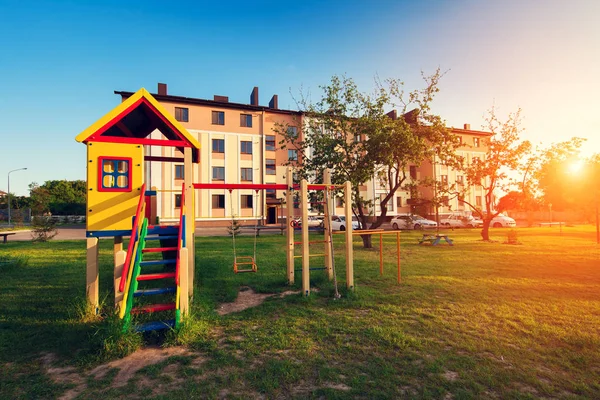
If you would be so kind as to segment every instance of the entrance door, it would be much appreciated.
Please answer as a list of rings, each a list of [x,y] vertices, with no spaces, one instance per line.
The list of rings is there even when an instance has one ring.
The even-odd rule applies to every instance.
[[[267,213],[267,224],[276,224],[277,222],[277,207],[269,207]]]

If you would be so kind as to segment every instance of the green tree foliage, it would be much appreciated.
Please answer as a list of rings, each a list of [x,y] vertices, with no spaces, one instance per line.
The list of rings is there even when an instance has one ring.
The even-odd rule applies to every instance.
[[[437,84],[442,75],[438,69],[432,76],[424,76],[425,89],[405,93],[402,82],[394,79],[376,82],[376,89],[372,95],[361,92],[353,80],[345,76],[333,76],[329,84],[321,87],[323,91],[322,97],[314,103],[302,95],[298,105],[305,116],[301,134],[283,124],[275,128],[284,138],[281,143],[282,149],[296,149],[299,155],[299,161],[296,170],[298,177],[319,183],[325,168],[332,169],[332,182],[337,185],[350,180],[353,188],[353,209],[363,228],[367,226],[368,207],[373,205],[362,197],[360,188],[377,175],[386,186],[387,194],[380,202],[381,213],[368,228],[375,229],[385,222],[389,203],[407,179],[408,164],[419,164],[439,152],[440,157],[453,153],[459,143],[445,128],[440,117],[430,114],[430,104],[438,90]],[[399,118],[390,117],[389,109],[400,109]],[[370,247],[370,236],[363,236],[365,247]]]
[[[465,191],[470,187],[481,186],[484,193],[484,201],[482,207],[466,202],[471,208],[484,222],[481,234],[483,240],[489,240],[489,228],[491,220],[501,212],[499,209],[494,209],[495,191],[508,191],[512,182],[508,174],[512,171],[518,171],[522,169],[522,161],[531,149],[531,144],[527,141],[522,141],[519,136],[520,128],[520,109],[509,115],[507,121],[500,121],[494,108],[490,109],[486,118],[486,130],[493,135],[483,140],[483,145],[487,147],[487,152],[484,157],[474,159],[468,164],[463,162],[461,168],[467,180]],[[458,195],[464,196],[464,193]]]

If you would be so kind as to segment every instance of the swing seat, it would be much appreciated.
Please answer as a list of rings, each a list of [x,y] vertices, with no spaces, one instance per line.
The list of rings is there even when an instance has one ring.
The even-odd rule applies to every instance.
[[[257,272],[257,266],[253,257],[249,256],[239,256],[235,258],[234,263],[234,272],[236,273],[253,272]],[[243,265],[250,265],[251,267],[252,268],[242,269],[238,269],[238,266],[242,266]]]

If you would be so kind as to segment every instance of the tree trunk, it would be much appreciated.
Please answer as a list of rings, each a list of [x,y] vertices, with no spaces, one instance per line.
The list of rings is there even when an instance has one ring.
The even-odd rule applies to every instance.
[[[483,227],[481,232],[482,240],[487,241],[489,241],[489,228],[491,221],[492,220],[486,219],[483,222]]]
[[[361,237],[363,241],[363,247],[368,249],[371,248],[372,248],[372,235],[361,235]]]

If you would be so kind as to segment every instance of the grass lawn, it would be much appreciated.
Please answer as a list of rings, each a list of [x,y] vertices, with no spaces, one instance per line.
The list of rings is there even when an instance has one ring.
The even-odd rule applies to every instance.
[[[476,229],[448,232],[456,245],[418,246],[419,232],[402,232],[402,285],[396,284],[395,237],[384,239],[385,275],[379,276],[379,249],[365,250],[355,237],[355,293],[346,293],[342,237],[336,235],[336,268],[342,299],[333,300],[333,287],[321,271],[312,271],[312,285],[318,290],[308,298],[294,295],[268,297],[261,305],[224,316],[217,313],[221,303],[235,301],[240,287],[248,287],[258,293],[277,293],[300,289],[300,272],[292,289],[285,284],[285,237],[269,234],[258,238],[258,274],[233,274],[231,239],[223,237],[199,237],[196,241],[196,286],[192,317],[177,335],[170,333],[164,338],[117,334],[118,326],[109,314],[112,292],[112,242],[101,241],[101,288],[106,305],[104,318],[92,318],[85,313],[85,243],[81,241],[54,241],[47,243],[11,242],[0,246],[0,398],[140,398],[424,398],[441,399],[480,398],[600,398],[600,253],[592,227],[553,228],[519,228],[519,245],[503,245],[508,229],[490,230],[495,243],[483,243]],[[143,341],[154,344],[164,339],[163,344],[179,351],[134,373],[130,379],[120,382],[117,358],[137,349]],[[252,255],[252,236],[238,238],[238,255]],[[314,267],[322,261],[313,257]],[[321,252],[317,245],[310,252]]]

